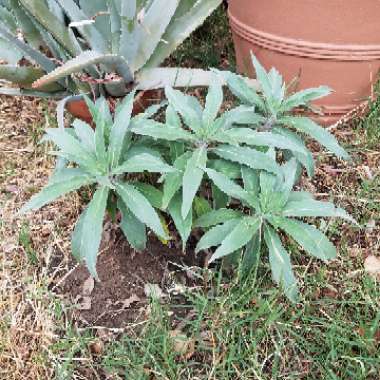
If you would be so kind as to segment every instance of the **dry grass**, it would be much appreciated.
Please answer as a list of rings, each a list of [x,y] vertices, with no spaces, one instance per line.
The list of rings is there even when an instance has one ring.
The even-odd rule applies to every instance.
[[[52,368],[47,364],[49,360],[49,347],[55,339],[60,316],[59,303],[50,290],[59,279],[65,273],[69,255],[69,236],[73,219],[77,208],[72,206],[78,201],[75,195],[64,201],[56,203],[26,217],[17,215],[18,210],[29,196],[44,185],[52,168],[52,162],[46,154],[46,147],[36,145],[41,135],[43,127],[51,123],[48,111],[48,104],[34,100],[18,99],[4,97],[0,98],[0,379],[48,379],[52,377]]]

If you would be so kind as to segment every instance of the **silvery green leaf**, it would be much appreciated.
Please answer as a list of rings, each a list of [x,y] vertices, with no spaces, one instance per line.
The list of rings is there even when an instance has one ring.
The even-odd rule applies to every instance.
[[[205,171],[214,184],[222,191],[226,194],[232,197],[245,201],[249,199],[248,193],[239,185],[232,181],[227,176],[212,169],[208,168]]]
[[[139,44],[134,61],[134,68],[136,71],[142,68],[152,56],[160,41],[174,14],[178,5],[179,0],[166,0],[164,5],[162,0],[152,0],[143,17],[140,21],[142,35],[141,40],[145,42]]]
[[[55,69],[36,81],[33,85],[34,88],[38,88],[57,81],[70,75],[87,69],[95,65],[102,64],[108,67],[111,72],[114,71],[118,74],[123,77],[126,83],[132,82],[134,77],[130,67],[124,58],[115,54],[103,54],[96,51],[88,50],[77,55],[72,59],[67,61],[62,65]]]
[[[83,121],[78,119],[76,119],[72,124],[74,128],[76,135],[80,141],[87,151],[94,153],[95,153],[95,135],[94,131],[91,127],[90,125]]]
[[[315,170],[315,166],[313,157],[311,153],[307,148],[301,138],[295,133],[291,131],[287,130],[283,128],[275,128],[272,132],[285,137],[293,142],[293,144],[297,145],[301,148],[297,151],[292,149],[291,153],[306,169],[309,177],[313,177]],[[303,148],[303,153],[302,151]]]
[[[126,183],[116,183],[116,191],[119,196],[125,204],[135,216],[139,220],[153,230],[159,237],[167,239],[166,234],[162,226],[160,219],[158,215],[150,203],[144,195],[133,186]]]
[[[250,86],[247,82],[246,78],[236,74],[229,72],[219,72],[225,79],[229,88],[234,95],[238,98],[246,105],[253,105],[257,106],[261,110],[265,110],[265,105],[263,101],[256,91],[257,89]]]
[[[328,95],[333,91],[329,87],[325,86],[319,86],[321,87],[307,89],[297,92],[285,99],[281,107],[282,112],[287,112],[292,110],[297,107],[302,106],[307,106],[311,101],[316,100]]]
[[[257,79],[260,83],[261,89],[264,95],[267,100],[271,98],[272,96],[272,87],[269,75],[261,64],[257,59],[253,53],[251,51],[251,57],[252,61],[256,74]]]
[[[232,219],[220,225],[215,226],[205,233],[199,241],[196,247],[196,252],[202,251],[211,247],[218,246],[226,237],[239,223],[241,219]]]
[[[172,199],[168,207],[168,211],[173,220],[174,223],[177,230],[180,235],[182,242],[183,251],[185,251],[187,241],[190,235],[192,228],[192,210],[191,208],[185,219],[182,216],[181,210],[182,204],[182,199],[179,193],[175,195]]]
[[[16,47],[11,43],[1,38],[0,39],[0,59],[12,65],[16,65],[22,58],[23,57],[23,53]],[[1,74],[0,78],[8,80],[4,75],[5,74]]]
[[[56,64],[42,53],[38,50],[34,48],[26,43],[20,40],[10,32],[7,29],[7,28],[0,24],[0,36],[8,42],[14,45],[18,49],[26,56],[34,62],[39,65],[47,72],[54,70],[56,68]]]
[[[159,139],[171,141],[176,141],[180,140],[187,141],[194,141],[195,137],[189,132],[181,128],[174,127],[170,125],[166,124],[159,123],[152,120],[145,120],[136,120],[136,122],[132,123],[132,127],[131,130],[136,134],[147,136],[149,136],[155,139]]]
[[[158,209],[162,209],[162,203],[163,195],[162,191],[158,189],[152,185],[148,183],[140,182],[134,182],[133,185],[149,202],[154,208]]]
[[[245,165],[253,169],[261,169],[266,170],[272,173],[281,174],[281,169],[275,160],[269,157],[264,153],[247,147],[243,147],[227,145],[222,145],[212,150],[215,154],[222,158]]]
[[[215,75],[214,81],[210,84],[207,96],[206,97],[206,101],[205,106],[202,117],[203,125],[209,127],[216,118],[221,107],[223,102],[223,92],[222,85],[217,75]]]
[[[281,75],[275,68],[273,68],[269,71],[268,76],[271,86],[272,92],[272,96],[276,101],[277,105],[279,106],[283,100],[285,96],[285,84]]]
[[[335,258],[337,254],[335,247],[320,230],[313,226],[299,221],[286,218],[281,218],[277,221],[279,226],[279,227],[292,237],[306,252],[322,260],[327,261]]]
[[[203,0],[189,3],[187,0],[181,0],[175,13],[160,40],[148,62],[146,63],[145,67],[158,67],[196,28],[200,26],[209,15],[221,4],[222,0]]]
[[[126,173],[140,173],[145,171],[153,173],[161,173],[174,172],[177,170],[171,166],[167,164],[160,158],[154,155],[147,153],[141,153],[135,155],[127,160],[119,166],[112,170],[112,174],[116,175]]]
[[[181,120],[173,106],[170,104],[169,104],[166,110],[166,124],[168,124],[172,126],[173,127],[180,128],[182,127]]]
[[[257,266],[260,257],[261,249],[261,233],[260,228],[248,243],[245,248],[242,263],[242,271],[244,276],[246,277],[253,267]]]
[[[75,42],[69,32],[69,30],[63,22],[48,8],[44,2],[37,0],[18,0],[22,5],[50,34],[73,56],[79,53],[77,46]]]
[[[239,211],[231,209],[222,208],[217,210],[213,210],[199,217],[194,223],[194,228],[200,227],[201,228],[206,228],[214,226],[225,222],[232,219],[236,219],[244,215]]]
[[[235,125],[242,125],[259,126],[265,124],[265,118],[259,114],[255,113],[255,108],[251,106],[241,105],[237,107],[225,112],[218,118],[214,122],[212,129],[213,132],[223,131],[227,130],[231,128]]]
[[[306,117],[298,117],[282,117],[279,121],[282,125],[287,126],[293,127],[299,131],[305,133],[317,141],[323,146],[330,151],[339,157],[347,160],[351,158],[349,155],[339,144],[335,137],[329,132],[325,129],[320,126],[310,119]]]
[[[182,217],[186,218],[192,206],[193,200],[200,186],[202,181],[207,160],[207,148],[203,146],[196,149],[188,161],[183,175],[182,186],[183,201],[182,204]]]
[[[121,213],[122,217],[120,224],[120,227],[127,239],[131,246],[138,251],[142,251],[146,249],[147,237],[146,228],[145,224],[135,217],[134,215],[125,205],[119,198],[118,201],[118,207]]]
[[[293,302],[297,301],[299,292],[297,282],[293,272],[289,256],[282,244],[279,236],[270,226],[264,226],[264,238],[269,251],[269,260],[271,268],[273,281],[282,287],[287,297]]]
[[[174,166],[178,171],[166,174],[164,178],[163,195],[162,207],[165,209],[167,208],[172,198],[175,194],[182,186],[184,170],[185,170],[187,163],[191,156],[191,152],[187,152],[182,155],[175,160]]]
[[[249,192],[251,192],[255,195],[259,194],[260,189],[259,180],[259,175],[258,171],[245,166],[241,166],[241,172],[244,185],[244,189]]]
[[[94,173],[98,172],[97,171],[97,164],[95,156],[85,149],[85,148],[78,140],[65,130],[57,128],[48,128],[46,131],[46,139],[51,140],[55,144],[61,149],[61,153],[69,155],[75,162]]]
[[[126,134],[130,126],[130,122],[134,101],[135,91],[132,91],[123,101],[117,108],[115,115],[115,119],[110,134],[110,140],[108,149],[108,153],[111,167],[115,168],[119,163],[123,147]]]
[[[80,175],[71,176],[70,178],[62,177],[62,181],[55,180],[55,181],[49,184],[40,192],[32,197],[28,203],[21,208],[20,212],[21,214],[25,213],[31,210],[36,210],[55,200],[65,194],[73,191],[78,189],[83,186],[88,185],[94,182],[94,178],[87,175],[83,175],[83,173],[77,173]]]
[[[94,278],[98,279],[96,267],[97,257],[101,241],[103,226],[103,221],[106,209],[109,191],[109,187],[102,187],[97,189],[92,199],[76,225],[72,239],[72,250],[75,257],[85,261],[87,267],[90,273]]]
[[[83,26],[79,26],[78,29],[88,42],[91,48],[97,51],[102,53],[106,53],[110,51],[108,44],[107,37],[108,35],[102,33],[92,24],[84,24]],[[76,22],[80,22],[87,19],[86,15],[78,4],[75,0],[56,0],[61,6],[65,11],[66,14],[70,17],[71,21]],[[92,3],[95,0],[91,0]],[[22,0],[25,1],[30,1],[28,0]]]
[[[193,107],[193,100],[194,98],[170,87],[165,87],[165,94],[170,104],[182,117],[187,126],[196,133],[200,129],[202,125],[202,121],[198,106]]]
[[[223,240],[221,244],[209,260],[209,264],[217,259],[218,259],[228,255],[238,250],[243,247],[252,239],[253,235],[257,232],[260,227],[262,222],[259,218],[245,217],[240,219],[239,223],[235,227]]]
[[[304,191],[292,191],[289,196],[288,202],[289,201],[295,201],[314,200],[313,196],[311,193]]]
[[[230,161],[222,159],[213,159],[208,161],[208,167],[226,175],[228,178],[233,179],[237,179],[241,177],[241,167],[242,166],[237,163]]]
[[[336,217],[341,218],[357,225],[357,223],[344,209],[337,207],[333,204],[329,202],[325,202],[314,200],[308,199],[297,201],[289,201],[283,210],[282,215],[289,217]]]

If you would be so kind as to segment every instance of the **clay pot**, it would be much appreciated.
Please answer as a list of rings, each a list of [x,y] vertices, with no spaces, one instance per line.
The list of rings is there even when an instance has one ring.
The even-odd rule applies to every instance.
[[[136,95],[132,113],[135,115],[145,111],[145,109],[152,105],[160,102],[162,98],[162,91],[158,90],[149,90],[145,91],[141,91]],[[80,99],[81,100],[77,100],[69,101],[66,105],[66,110],[70,113],[76,118],[80,119],[88,123],[88,124],[92,124],[92,117],[84,100]],[[115,104],[117,99],[113,98],[109,98],[108,101],[112,112],[114,110]]]
[[[255,74],[249,57],[251,50],[266,68],[276,67],[283,75],[288,84],[298,76],[298,90],[321,85],[328,85],[334,90],[333,94],[317,102],[325,115],[322,121],[326,124],[335,122],[366,100],[370,96],[380,68],[380,1],[368,0],[290,0],[229,0],[229,17],[235,44],[238,68],[240,72],[250,75]]]

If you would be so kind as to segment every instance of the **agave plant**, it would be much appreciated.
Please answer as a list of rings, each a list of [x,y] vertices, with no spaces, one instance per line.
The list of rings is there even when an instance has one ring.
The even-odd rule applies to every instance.
[[[343,209],[336,207],[331,203],[318,201],[308,192],[292,190],[296,179],[297,164],[294,158],[281,166],[281,172],[277,175],[263,171],[255,171],[245,165],[241,167],[243,182],[243,187],[226,176],[210,168],[205,169],[208,176],[222,191],[241,202],[245,206],[243,210],[222,208],[205,214],[195,221],[193,226],[208,229],[197,245],[196,251],[217,247],[211,258],[210,262],[241,250],[243,251],[243,269],[250,269],[259,260],[264,244],[269,252],[269,259],[273,280],[282,287],[288,298],[295,301],[298,295],[298,288],[296,278],[293,272],[289,255],[282,244],[279,232],[281,230],[299,244],[302,249],[313,256],[324,261],[330,260],[336,257],[336,248],[319,229],[298,219],[306,217],[337,217],[356,223]],[[271,150],[266,154],[273,155]]]
[[[134,87],[141,89],[161,88],[166,85],[177,86],[208,85],[209,74],[201,70],[195,70],[158,67],[177,47],[194,30],[217,8],[221,0],[48,0],[2,0],[0,4],[0,59],[8,62],[0,67],[0,79],[8,80],[18,85],[20,89],[2,88],[0,92],[8,94],[24,94],[61,97],[90,91],[96,95],[124,96]]]
[[[50,179],[48,185],[39,193],[33,196],[29,202],[22,208],[21,213],[38,209],[67,193],[77,190],[82,187],[92,185],[95,189],[92,199],[78,220],[72,238],[72,252],[77,259],[85,262],[91,274],[96,277],[96,261],[101,239],[103,221],[107,206],[111,210],[119,209],[122,216],[120,226],[129,242],[136,250],[144,250],[147,238],[146,226],[163,239],[167,239],[167,235],[162,225],[160,217],[155,210],[157,206],[148,194],[154,192],[153,187],[130,178],[125,174],[142,172],[165,173],[177,170],[167,164],[157,153],[153,154],[139,146],[133,144],[130,128],[132,122],[131,115],[135,92],[131,92],[117,108],[113,120],[105,98],[99,98],[96,104],[86,99],[96,125],[95,131],[87,124],[79,120],[75,120],[72,128],[57,128],[47,129],[45,139],[52,142],[60,149],[53,154],[66,159],[66,165],[58,169]],[[143,120],[147,115],[141,114],[135,117]]]

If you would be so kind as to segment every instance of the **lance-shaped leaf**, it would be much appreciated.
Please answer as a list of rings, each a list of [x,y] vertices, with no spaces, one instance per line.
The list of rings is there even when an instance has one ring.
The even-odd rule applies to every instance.
[[[42,53],[38,50],[34,48],[26,43],[20,40],[10,32],[2,25],[0,23],[0,35],[7,41],[12,44],[21,51],[29,58],[34,62],[41,66],[46,72],[50,72],[56,68],[56,64]]]
[[[186,218],[184,219],[181,212],[182,200],[180,194],[177,194],[171,201],[168,208],[168,211],[173,220],[174,223],[177,230],[180,235],[182,242],[183,252],[186,248],[186,244],[191,232],[192,226],[192,210],[191,208]]]
[[[136,189],[144,195],[144,196],[154,208],[158,209],[162,209],[162,203],[163,193],[158,189],[152,185],[142,182],[134,182],[133,185]]]
[[[320,230],[313,226],[299,221],[286,218],[278,218],[276,221],[279,227],[287,233],[307,252],[313,256],[325,261],[327,261],[335,258],[337,254],[335,247]]]
[[[310,102],[321,98],[328,95],[333,91],[329,87],[325,86],[321,86],[319,87],[306,89],[295,93],[284,100],[281,106],[282,112],[290,111],[297,107],[303,106],[307,106]]]
[[[186,152],[175,160],[174,167],[178,170],[175,172],[169,173],[165,175],[164,179],[163,194],[162,204],[163,210],[167,208],[171,200],[177,191],[181,188],[183,179],[183,174],[187,163],[191,156],[191,152]]]
[[[91,152],[86,150],[84,146],[74,137],[64,129],[54,128],[48,128],[46,131],[46,135],[45,140],[51,140],[62,150],[58,153],[61,153],[73,161],[95,173],[98,169],[97,164],[95,157]]]
[[[180,0],[166,0],[164,5],[161,0],[153,0],[140,23],[141,24],[142,36],[144,43],[139,44],[134,62],[134,69],[137,71],[145,65],[154,52],[171,20]]]
[[[299,152],[305,155],[308,153],[307,149],[304,145],[284,136],[270,132],[259,132],[246,128],[233,128],[226,131],[221,132],[220,135],[223,139],[223,140],[220,139],[218,134],[214,137],[219,141],[228,143],[228,141],[233,142],[237,144],[245,144],[253,146],[265,146],[274,147],[279,149],[288,150]]]
[[[260,228],[254,235],[247,245],[246,245],[242,262],[242,271],[244,276],[248,275],[251,269],[257,265],[259,261],[261,250],[261,242],[262,236]]]
[[[158,236],[162,238],[167,239],[166,233],[163,229],[160,219],[156,212],[146,197],[141,194],[135,187],[126,183],[116,183],[116,191],[117,193],[125,204],[130,210],[141,222],[145,224],[155,232]]]
[[[230,234],[239,223],[241,219],[232,219],[220,225],[215,226],[205,233],[199,241],[196,247],[196,252],[207,249],[212,247],[217,246],[225,239],[228,234]]]
[[[72,239],[72,250],[74,256],[84,261],[91,275],[99,281],[96,268],[97,257],[101,241],[103,226],[103,221],[106,209],[107,201],[110,188],[102,187],[97,189],[91,201],[79,220],[75,228]]]
[[[200,105],[197,104],[198,108],[193,106],[193,100],[195,99],[179,91],[175,90],[170,87],[165,87],[165,94],[170,104],[182,117],[187,126],[192,130],[196,132],[200,129],[202,125],[202,121],[200,112],[198,112],[197,108],[200,109]]]
[[[209,261],[210,263],[216,260],[232,253],[238,250],[243,247],[252,239],[253,235],[257,232],[261,225],[261,219],[257,218],[249,217],[243,217],[231,232],[227,236],[212,256]]]
[[[195,221],[193,226],[196,227],[206,228],[214,226],[222,223],[232,219],[236,219],[241,217],[244,215],[240,211],[222,208],[217,210],[213,210],[201,216]]]
[[[84,35],[86,39],[89,43],[92,49],[100,52],[105,53],[109,51],[109,47],[107,45],[106,36],[99,32],[94,25],[86,23],[82,24],[84,25],[79,24],[87,19],[86,15],[78,5],[76,1],[72,0],[56,0],[61,6],[65,11],[72,21],[80,23],[76,26],[83,36]],[[90,2],[92,3],[95,1],[93,0]]]
[[[137,119],[132,124],[131,130],[135,133],[140,135],[149,136],[156,139],[161,139],[171,141],[176,141],[180,140],[189,141],[194,141],[195,137],[189,132],[181,128],[174,127],[170,125],[166,125],[161,123],[156,122],[153,120],[144,120]]]
[[[285,206],[282,213],[283,216],[298,217],[336,217],[344,219],[353,223],[356,224],[358,223],[343,209],[335,206],[333,203],[327,202],[318,201],[310,199],[304,199],[306,200],[294,201],[289,201]]]
[[[23,7],[50,33],[70,54],[74,56],[79,53],[77,46],[74,41],[70,34],[66,25],[51,11],[44,2],[37,0],[19,0]]]
[[[229,88],[234,95],[241,101],[246,105],[253,105],[257,106],[261,110],[265,110],[265,106],[264,102],[258,94],[257,91],[260,85],[256,82],[247,82],[247,79],[239,75],[229,72],[223,72],[219,71],[219,73],[226,81]]]
[[[231,197],[245,201],[250,202],[250,197],[248,193],[242,187],[231,180],[225,174],[221,173],[209,168],[208,167],[205,171],[214,184],[224,193]]]
[[[109,68],[110,72],[114,71],[125,79],[124,80],[128,83],[133,81],[133,73],[124,58],[120,56],[112,54],[102,54],[95,51],[84,51],[74,58],[66,62],[62,65],[33,83],[33,88],[38,88],[59,80],[60,79],[89,68],[94,65],[102,64]]]
[[[223,102],[223,91],[221,83],[217,75],[215,75],[215,80],[211,83],[206,99],[205,107],[203,112],[202,119],[204,125],[209,127],[216,118],[221,107]]]
[[[135,91],[132,91],[117,108],[115,115],[114,123],[111,130],[110,136],[110,140],[108,149],[108,153],[111,167],[114,168],[119,164],[120,158],[124,143],[127,132],[130,126],[130,122],[134,101]]]
[[[339,157],[347,160],[351,158],[349,155],[339,144],[335,137],[329,132],[325,129],[320,126],[310,119],[306,117],[283,117],[278,121],[282,124],[286,126],[291,126],[299,131],[304,133],[315,139],[317,141],[323,146],[330,151]]]
[[[265,226],[264,231],[264,238],[269,251],[269,259],[274,282],[282,286],[286,295],[291,301],[296,302],[298,298],[298,286],[292,268],[289,255],[285,250],[277,233],[269,226]]]
[[[125,205],[119,198],[117,204],[122,216],[120,227],[127,239],[131,246],[138,251],[142,251],[146,249],[147,237],[146,228],[145,224],[135,217],[135,216]]]
[[[275,174],[281,174],[281,170],[280,166],[276,162],[276,161],[264,153],[247,147],[240,147],[228,145],[222,145],[217,148],[213,149],[213,152],[222,158],[245,165],[253,169],[262,169]]]
[[[141,153],[135,155],[128,159],[122,164],[111,172],[115,175],[125,173],[140,173],[146,171],[154,173],[163,173],[172,172],[176,171],[176,169],[165,163],[161,158],[151,154],[147,153]]]
[[[63,176],[61,181],[54,181],[48,185],[39,193],[33,196],[29,202],[25,205],[24,205],[20,211],[20,213],[24,213],[31,210],[36,210],[53,201],[65,194],[78,189],[83,186],[91,184],[95,181],[91,176],[85,175],[81,172],[77,173],[69,178]]]
[[[264,97],[268,100],[272,98],[272,86],[270,78],[268,74],[264,68],[257,59],[251,51],[251,58],[256,74],[257,79],[260,84],[262,92],[266,96]]]
[[[290,140],[295,144],[304,147],[304,152],[297,151],[293,150],[291,153],[306,169],[309,177],[314,177],[315,167],[313,156],[311,152],[307,149],[303,141],[300,136],[295,133],[284,128],[275,128],[272,133],[278,134],[285,137]]]
[[[86,150],[95,154],[96,152],[95,139],[95,135],[94,131],[89,124],[79,119],[75,119],[72,125],[75,131],[76,135]]]
[[[183,5],[180,4],[178,11],[171,20],[170,24],[165,29],[165,33],[160,38],[159,43],[149,60],[145,65],[145,67],[158,67],[197,27],[201,25],[208,16],[221,4],[222,0],[204,0],[202,1],[197,1],[193,6],[189,6],[188,3]],[[181,3],[185,3],[187,2],[182,0]]]
[[[203,146],[195,150],[190,158],[187,163],[184,173],[183,177],[182,190],[183,197],[182,208],[182,217],[186,218],[192,206],[193,200],[201,184],[204,173],[204,169],[206,165],[207,159],[207,148]]]

